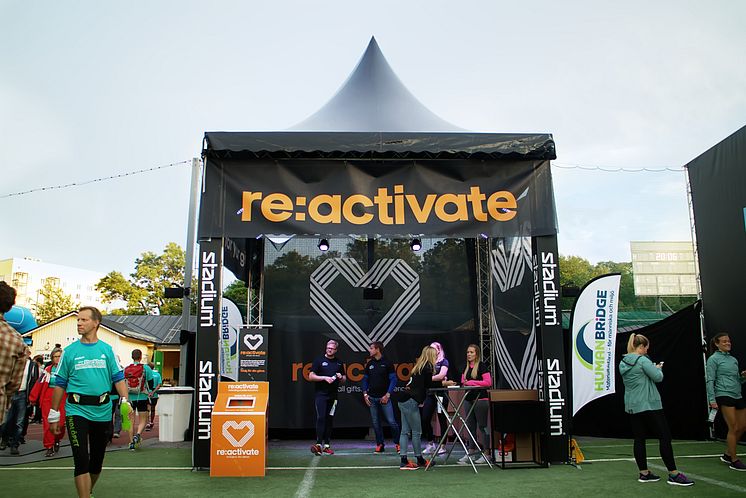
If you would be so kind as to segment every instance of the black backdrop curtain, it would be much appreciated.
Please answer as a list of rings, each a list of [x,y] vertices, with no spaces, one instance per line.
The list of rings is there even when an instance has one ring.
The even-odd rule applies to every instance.
[[[662,399],[664,411],[673,437],[677,439],[703,439],[707,437],[707,406],[705,388],[705,378],[699,316],[701,303],[697,302],[661,321],[635,331],[650,339],[649,357],[655,362],[664,361],[664,379],[658,386]],[[629,416],[624,412],[624,385],[617,366],[616,371],[616,393],[598,399],[584,406],[573,419],[573,435],[632,438]],[[617,334],[615,365],[618,365],[625,352],[630,333]],[[569,330],[564,332],[569,336]]]

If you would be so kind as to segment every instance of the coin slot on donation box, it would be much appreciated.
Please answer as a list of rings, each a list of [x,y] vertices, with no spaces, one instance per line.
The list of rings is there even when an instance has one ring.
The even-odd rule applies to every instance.
[[[229,398],[226,405],[226,408],[254,408],[256,400],[256,398],[252,396],[235,396]]]

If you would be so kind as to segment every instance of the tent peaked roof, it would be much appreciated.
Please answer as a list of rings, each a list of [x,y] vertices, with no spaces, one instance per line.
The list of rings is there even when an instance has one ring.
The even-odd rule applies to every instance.
[[[462,129],[443,120],[428,109],[411,93],[394,73],[373,37],[358,64],[340,89],[322,108],[305,120],[289,129],[295,131],[378,132],[426,132],[463,131]]]

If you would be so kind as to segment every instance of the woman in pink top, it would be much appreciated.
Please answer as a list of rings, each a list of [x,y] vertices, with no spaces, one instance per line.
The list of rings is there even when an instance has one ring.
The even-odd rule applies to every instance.
[[[461,386],[479,386],[485,389],[468,391],[463,405],[466,413],[472,412],[466,420],[468,428],[478,441],[477,425],[483,436],[482,447],[484,451],[489,448],[490,438],[488,428],[488,417],[489,407],[487,390],[493,386],[490,372],[482,362],[480,348],[474,344],[470,344],[467,348],[466,356],[467,364],[461,376]],[[486,456],[481,453],[474,463],[486,463]],[[469,464],[469,459],[466,455],[458,461],[462,464]],[[473,443],[469,442],[470,452],[476,453],[478,449],[473,447]]]

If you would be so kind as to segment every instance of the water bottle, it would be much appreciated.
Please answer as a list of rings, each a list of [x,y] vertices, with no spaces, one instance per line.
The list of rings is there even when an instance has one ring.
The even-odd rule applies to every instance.
[[[131,411],[131,407],[128,402],[120,403],[120,411],[122,419],[122,429],[125,431],[130,431],[132,427],[132,422],[129,416]]]
[[[717,408],[711,408],[709,411],[708,421],[709,423],[713,423],[716,417],[718,410]]]

